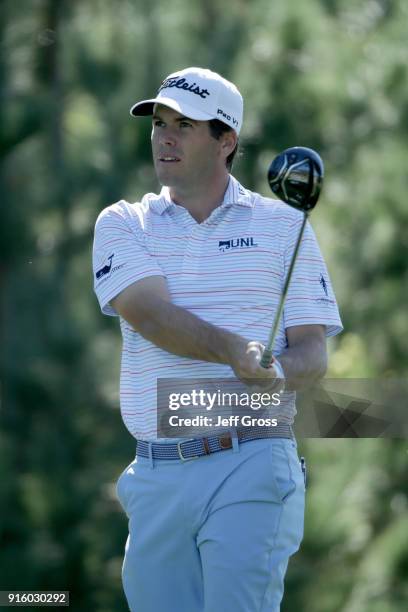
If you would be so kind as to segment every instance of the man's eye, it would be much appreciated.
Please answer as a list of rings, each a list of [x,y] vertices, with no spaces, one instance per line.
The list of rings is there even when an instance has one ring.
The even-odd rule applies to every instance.
[[[164,122],[160,120],[154,120],[153,123],[154,126],[161,127],[164,125]]]
[[[182,121],[181,123],[180,121],[180,126],[183,127],[192,127],[192,124],[186,121]]]

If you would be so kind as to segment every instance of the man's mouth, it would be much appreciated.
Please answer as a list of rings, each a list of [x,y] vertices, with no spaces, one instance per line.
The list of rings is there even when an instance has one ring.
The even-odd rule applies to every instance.
[[[181,161],[180,158],[173,156],[159,156],[159,161],[165,163],[173,163]]]

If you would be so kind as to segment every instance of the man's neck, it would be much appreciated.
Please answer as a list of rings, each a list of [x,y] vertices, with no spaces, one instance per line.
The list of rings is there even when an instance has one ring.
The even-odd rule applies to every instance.
[[[223,202],[224,196],[228,186],[229,178],[229,174],[227,173],[217,180],[213,180],[205,189],[195,190],[194,189],[188,192],[172,187],[169,188],[170,196],[173,202],[185,208],[198,223],[204,222],[219,205]]]

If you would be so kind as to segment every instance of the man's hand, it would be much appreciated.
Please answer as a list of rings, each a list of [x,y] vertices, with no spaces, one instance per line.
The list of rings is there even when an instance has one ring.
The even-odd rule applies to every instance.
[[[236,346],[231,358],[231,366],[235,374],[244,384],[258,388],[265,391],[276,388],[277,382],[277,372],[273,366],[274,357],[268,368],[263,368],[260,363],[265,347],[263,344],[257,341],[251,341],[245,344],[240,343]]]

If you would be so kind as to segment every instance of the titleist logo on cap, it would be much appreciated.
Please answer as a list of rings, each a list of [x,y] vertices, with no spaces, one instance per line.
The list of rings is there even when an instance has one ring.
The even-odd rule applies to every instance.
[[[211,94],[207,89],[201,88],[194,82],[191,85],[185,78],[174,77],[164,80],[157,93],[166,88],[171,88],[175,87],[183,90],[188,91],[197,95],[204,99]]]
[[[131,115],[137,116],[153,115],[155,104],[163,105],[185,116],[197,121],[209,121],[213,119],[217,119],[234,129],[238,135],[242,126],[243,112],[243,99],[235,85],[211,70],[198,67],[192,67],[182,70],[177,70],[167,76],[161,84],[156,97],[140,101],[131,107]]]

